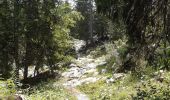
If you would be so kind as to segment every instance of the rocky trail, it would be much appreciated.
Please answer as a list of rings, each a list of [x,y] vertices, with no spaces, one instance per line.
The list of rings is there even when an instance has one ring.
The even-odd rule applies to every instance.
[[[108,59],[114,55],[116,59],[117,62],[119,62],[119,56],[117,50],[113,48],[109,54],[98,56],[100,57],[94,58],[92,54],[90,53],[87,55],[82,56],[80,52],[79,52],[81,49],[85,44],[85,42],[81,40],[76,40],[75,39],[74,44],[75,51],[77,55],[77,59],[72,60],[71,64],[69,65],[67,70],[61,73],[60,73],[62,77],[61,76],[61,80],[59,84],[64,86],[68,91],[70,93],[74,95],[77,99],[78,100],[90,100],[90,98],[84,93],[78,90],[77,87],[78,86],[85,84],[94,83],[99,80],[106,80],[107,83],[115,81],[115,79],[116,79],[123,76],[122,74],[113,74],[114,78],[109,79],[105,76],[102,76],[101,73],[104,73],[108,70],[104,69],[103,68],[101,72],[99,72],[97,67],[100,66],[106,65],[107,63],[107,59]],[[28,74],[29,76],[33,76],[34,70],[34,68],[30,68],[32,69],[29,69]],[[56,84],[58,87],[58,82],[55,82],[53,85],[55,86]],[[21,70],[20,71],[20,73],[23,73]]]
[[[89,100],[87,96],[83,93],[82,93],[77,90],[76,91],[76,86],[84,84],[92,83],[97,81],[101,79],[102,78],[104,77],[99,77],[99,73],[96,68],[97,66],[106,64],[105,59],[105,57],[100,57],[96,59],[94,59],[90,56],[86,56],[84,57],[80,57],[80,58],[76,60],[70,65],[70,70],[69,68],[66,72],[62,73],[62,75],[64,78],[64,80],[63,85],[70,90],[74,90],[74,93],[78,100]]]
[[[85,42],[81,40],[76,40],[74,44],[74,47],[77,55],[77,59],[72,60],[71,64],[69,65],[67,70],[61,73],[61,80],[59,84],[64,86],[68,91],[70,93],[74,95],[77,99],[78,100],[90,100],[90,98],[84,93],[78,90],[77,87],[78,86],[85,84],[94,83],[99,80],[106,80],[107,83],[112,82],[119,78],[123,76],[122,74],[113,74],[114,77],[108,80],[106,76],[102,76],[101,73],[105,73],[106,71],[106,69],[103,69],[102,72],[99,72],[97,67],[100,66],[106,65],[107,64],[106,60],[114,55],[117,61],[119,59],[118,56],[117,50],[115,49],[109,51],[113,51],[109,54],[99,56],[101,57],[94,58],[92,54],[89,53],[89,55],[82,56],[80,52],[79,54],[79,50],[85,45]],[[29,71],[29,76],[33,76],[34,71],[33,69],[35,68],[31,68]],[[58,83],[56,81],[53,85],[55,86],[56,84],[58,87]],[[20,73],[22,73],[21,71],[20,69]]]
[[[99,57],[94,59],[91,55],[86,55],[88,56],[79,56],[78,59],[74,60],[70,66],[69,66],[70,68],[66,71],[62,73],[62,76],[64,80],[63,84],[66,89],[67,87],[67,89],[72,91],[72,92],[77,98],[77,100],[89,100],[88,96],[81,92],[76,89],[76,85],[77,86],[84,84],[87,84],[95,82],[103,78],[104,77],[98,76],[99,72],[98,72],[96,67],[102,65],[106,64],[106,56]],[[79,44],[75,46],[77,52],[80,49],[83,44],[83,42],[79,41],[80,42],[75,42]]]

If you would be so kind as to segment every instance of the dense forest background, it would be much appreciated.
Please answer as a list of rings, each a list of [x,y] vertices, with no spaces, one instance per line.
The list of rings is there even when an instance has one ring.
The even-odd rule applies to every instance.
[[[122,85],[121,82],[132,81],[134,85],[142,83],[137,89],[132,87],[125,89],[126,92],[120,96],[134,100],[141,100],[145,99],[158,100],[169,100],[170,98],[169,84],[170,56],[170,0],[90,0],[75,0],[71,1],[67,0],[1,0],[0,3],[0,77],[2,81],[12,84],[12,93],[15,93],[21,89],[26,87],[33,88],[31,82],[37,83],[41,78],[45,79],[51,76],[59,77],[62,72],[67,72],[70,68],[70,66],[75,67],[83,67],[81,64],[90,64],[98,60],[99,57],[105,57],[106,61],[98,61],[101,62],[107,62],[102,64],[103,69],[100,71],[106,73],[102,77],[109,76],[110,79],[106,78],[107,83],[114,80],[117,80],[113,87],[125,86],[131,82]],[[115,99],[115,94],[111,92],[111,96],[104,94],[101,96],[93,96],[98,94],[97,93],[92,96],[87,90],[90,91],[92,87],[96,86],[97,91],[104,85],[102,78],[94,84],[89,84],[81,85],[78,89],[90,95],[95,100],[126,100],[124,99]],[[88,58],[84,62],[79,59],[89,55],[94,57],[92,58]],[[44,87],[44,83],[39,86],[36,83],[37,89]],[[85,42],[80,48],[81,42],[76,40],[81,40]],[[119,76],[122,79],[115,78],[115,74]],[[86,62],[90,59],[95,60],[92,62]],[[25,92],[30,95],[32,90]],[[4,87],[11,92],[10,87]],[[131,88],[132,94],[127,93]],[[48,71],[48,75],[42,75],[42,73],[46,73]],[[96,69],[101,67],[98,63]],[[57,98],[55,97],[49,100],[54,100]],[[47,80],[47,84],[52,81]],[[33,75],[30,75],[30,69]],[[62,83],[58,79],[57,82]],[[155,85],[159,82],[159,86]],[[124,76],[129,76],[130,78],[125,77]],[[64,79],[62,76],[60,80]],[[153,83],[153,76],[155,80]],[[78,60],[80,64],[77,64]],[[46,87],[45,89],[42,91],[46,91]],[[14,99],[6,99],[10,100]]]

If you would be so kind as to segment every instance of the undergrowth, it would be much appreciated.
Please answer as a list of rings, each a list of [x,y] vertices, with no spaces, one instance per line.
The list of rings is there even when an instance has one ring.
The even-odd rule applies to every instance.
[[[26,100],[76,100],[74,96],[67,90],[61,85],[60,86],[58,82],[56,83],[52,81],[47,81],[49,82],[43,82],[33,87],[28,91],[22,94]],[[16,93],[17,95],[17,90],[15,85],[14,84],[12,80],[9,80],[5,81],[0,81],[0,100],[6,100],[5,98],[13,97]],[[12,99],[11,99],[9,100],[14,100]]]
[[[91,100],[170,100],[170,77],[170,72],[164,71],[163,70],[159,71],[155,71],[155,70],[148,67],[145,72],[144,70],[142,76],[138,76],[137,73],[130,73],[126,74],[124,78],[114,81],[116,82],[111,83],[107,83],[104,81],[99,81],[95,83],[85,84],[81,86],[78,86],[78,90],[79,89],[88,95],[89,95],[90,99]]]
[[[89,95],[90,99],[91,100],[131,100],[131,95],[135,94],[136,92],[136,90],[132,87],[134,87],[137,81],[133,79],[131,75],[126,76],[123,80],[119,80],[115,83],[112,83],[108,84],[104,81],[99,81],[95,83],[86,84],[81,86],[78,86],[78,90],[79,89],[85,93]]]
[[[14,82],[10,79],[9,79],[5,81],[0,81],[0,100],[3,98],[6,98],[4,97],[8,96],[12,95],[16,93],[16,88]]]
[[[57,82],[58,83],[51,82],[53,81],[48,81],[48,83],[42,83],[35,87],[34,88],[32,92],[31,90],[31,94],[27,94],[26,96],[28,99],[29,100],[75,100],[75,97],[67,90],[61,85]]]

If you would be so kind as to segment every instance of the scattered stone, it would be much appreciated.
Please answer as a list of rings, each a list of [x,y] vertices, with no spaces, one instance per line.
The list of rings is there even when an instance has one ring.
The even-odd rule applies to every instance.
[[[121,78],[124,77],[124,73],[115,73],[114,75],[113,73],[113,78],[117,79],[116,80]]]
[[[77,65],[72,63],[72,65],[71,63],[69,67],[77,67]]]
[[[96,71],[97,72],[94,72],[93,76],[96,76],[100,73]]]
[[[163,73],[165,71],[161,70],[160,69],[160,73]]]
[[[63,77],[67,79],[63,85],[69,87],[73,87],[83,84],[87,84],[95,82],[99,80],[100,79],[102,79],[102,77],[96,77],[99,73],[96,68],[98,66],[104,65],[107,64],[106,59],[106,57],[105,56],[99,57],[95,59],[90,55],[89,55],[82,57],[78,57],[78,59],[76,59],[71,63],[69,67],[71,68],[67,70],[69,71],[67,71],[63,73],[62,74]],[[84,44],[83,42],[79,43],[77,40],[75,41],[76,45],[74,45],[76,50],[76,53],[79,53],[79,51]],[[103,68],[102,73],[106,73],[106,71],[108,70],[104,69]],[[110,78],[109,82],[113,82],[115,80],[111,79]],[[86,73],[88,74],[85,74]]]
[[[24,92],[20,90],[21,91],[17,91],[18,94],[22,94]]]
[[[114,83],[115,81],[115,79],[111,78],[107,79],[106,78],[106,83],[109,84],[110,83]]]
[[[156,72],[155,71],[153,75],[155,76],[159,76],[164,74],[164,71],[162,70]]]
[[[84,94],[80,94],[80,93],[76,95],[78,100],[89,100],[89,98]]]
[[[86,65],[86,68],[90,69],[95,68],[98,66],[94,63],[90,63]]]
[[[154,74],[152,75],[156,76],[160,73],[158,72],[154,72]]]
[[[160,77],[159,77],[156,79],[157,81],[162,83],[164,81],[164,77],[162,76]]]
[[[164,76],[163,78],[164,72],[165,71],[161,70],[157,72],[156,72],[153,74],[156,81],[161,82],[161,84],[164,80]]]
[[[106,65],[108,63],[104,61],[105,62],[100,62],[99,61],[98,66]]]
[[[87,70],[86,73],[93,73],[98,71],[95,69],[89,69],[91,70]]]
[[[108,71],[106,69],[102,69],[101,72],[101,74],[104,74]]]
[[[79,81],[83,84],[86,84],[93,83],[99,80],[99,78],[93,77],[88,77],[90,78],[86,78]]]
[[[0,87],[6,87],[6,84],[4,83],[0,83]]]

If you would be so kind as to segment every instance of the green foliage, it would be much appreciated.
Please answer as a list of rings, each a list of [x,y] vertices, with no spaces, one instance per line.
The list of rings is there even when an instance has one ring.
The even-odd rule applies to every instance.
[[[97,46],[99,47],[95,47],[95,50],[94,48],[91,52],[90,50],[90,55],[92,55],[94,59],[95,58],[100,57],[106,54],[107,53],[105,47],[106,46]]]
[[[114,83],[107,84],[103,81],[99,81],[95,83],[92,83],[80,86],[78,88],[82,91],[89,95],[89,97],[93,100],[169,100],[170,98],[170,89],[169,84],[170,76],[169,78],[170,73],[165,71],[166,72],[158,72],[158,73],[159,74],[153,77],[153,73],[157,73],[157,72],[154,72],[154,70],[150,69],[150,73],[148,72],[146,73],[149,73],[142,76],[143,77],[138,77],[137,75],[129,73],[122,79],[120,80],[118,80]],[[163,78],[163,81],[161,82],[157,79],[159,78]],[[163,76],[159,77],[159,75],[160,74]],[[146,71],[148,71],[147,69]]]
[[[95,5],[94,1],[86,0],[76,0],[76,10],[82,14],[83,18],[83,20],[78,21],[75,28],[72,28],[72,36],[77,38],[85,40],[87,43],[90,39],[90,42],[92,42],[91,40],[96,43],[101,43],[105,41],[110,39],[111,40],[116,40],[122,37],[125,31],[125,28],[123,22],[121,22],[118,24],[113,23],[107,16],[100,14],[98,14],[95,8],[96,8],[96,3]],[[92,13],[91,11],[92,9]],[[93,32],[90,32],[91,31]]]
[[[69,33],[70,33],[70,28],[75,26],[76,22],[80,20],[82,17],[80,13],[73,10],[72,10],[70,5],[66,3],[65,5],[64,3],[60,5],[57,8],[56,15],[60,17],[60,19],[58,23],[58,24],[55,25],[54,35],[54,39],[58,49],[57,52],[58,50],[58,54],[55,55],[61,54],[59,55],[64,56],[65,56],[65,51],[68,51],[72,46],[72,39]]]
[[[77,23],[75,28],[72,28],[72,32],[71,32],[73,37],[85,40],[87,41],[90,37],[89,28],[90,14],[90,1],[88,0],[76,0],[76,7],[75,7],[78,12],[80,12],[83,17],[81,21],[80,19]]]
[[[67,90],[63,87],[61,87],[63,86],[59,84],[61,83],[53,83],[52,81],[48,81],[48,83],[42,83],[37,86],[33,87],[34,88],[33,91],[31,91],[30,95],[26,95],[26,96],[28,99],[29,100],[48,100],[46,99],[51,100],[64,100],[68,99],[71,100],[75,100],[75,97],[68,92],[68,90]]]
[[[0,81],[0,97],[8,97],[6,96],[14,95],[16,92],[16,87],[14,83],[11,79],[6,80],[8,81]]]
[[[134,87],[137,82],[138,81],[133,78],[135,77],[132,77],[129,73],[124,79],[118,80],[114,83],[107,84],[106,82],[101,80],[94,83],[87,84],[81,85],[83,86],[78,86],[78,90],[79,89],[88,95],[89,95],[90,99],[93,100],[131,100],[131,95],[134,94],[135,94],[135,89]]]
[[[165,83],[164,85],[160,83],[151,81],[147,81],[149,82],[142,83],[138,88],[137,86],[137,93],[134,97],[133,95],[133,100],[149,100],[147,99],[152,100],[169,100],[170,98],[170,91],[168,83],[167,86]]]
[[[68,62],[70,58],[70,57],[68,54],[66,57],[65,52],[68,51],[71,47],[72,49],[72,39],[69,33],[70,33],[70,28],[73,27],[74,27],[75,23],[79,20],[80,20],[82,16],[77,12],[72,10],[69,4],[62,4],[58,6],[56,13],[56,15],[60,17],[60,19],[58,23],[58,24],[55,25],[55,29],[53,33],[54,35],[53,40],[54,38],[54,44],[57,48],[55,52],[55,59],[58,61],[55,61],[55,63],[59,61],[63,60]]]
[[[106,47],[106,51],[109,52],[110,52],[110,54],[108,53],[110,56],[111,54],[111,57],[107,59],[107,68],[111,71],[120,71],[118,70],[122,68],[122,63],[125,59],[126,60],[127,51],[127,47],[126,40],[127,42],[126,38],[123,37],[122,39],[118,39],[117,41],[114,41],[114,44],[107,44]]]
[[[0,5],[0,31],[1,29],[0,34],[0,73],[1,73],[3,77],[8,78],[9,78],[12,64],[11,61],[12,61],[11,54],[12,56],[12,51],[14,42],[12,41],[13,37],[13,23],[12,16],[10,12],[12,11],[9,0],[1,0]]]
[[[111,57],[110,58],[107,62],[106,68],[111,74],[115,68],[115,66],[116,58],[113,56]]]
[[[117,23],[113,23],[112,20],[105,16],[100,14],[95,14],[94,25],[94,34],[97,35],[98,39],[99,37],[99,41],[97,42],[100,42],[100,38],[102,42],[103,41],[105,40],[102,40],[102,38],[104,38],[106,36],[108,36],[110,41],[114,41],[120,39],[124,38],[123,37],[124,34],[125,36],[125,27],[123,23],[124,22]]]
[[[127,46],[126,42],[128,41],[124,38],[125,39],[120,39],[116,41],[114,41],[115,45],[116,49],[117,47],[117,52],[118,52],[120,57],[122,60],[126,58],[126,54],[128,49]]]
[[[149,70],[150,73],[142,76],[140,80],[141,80],[137,85],[136,83],[135,90],[136,88],[136,92],[133,96],[132,94],[132,99],[135,100],[149,100],[147,99],[152,100],[169,100],[170,95],[169,84],[170,76],[169,78],[170,73],[166,71],[161,70],[159,71],[154,72],[153,68]],[[148,69],[146,70],[147,72],[148,70]]]
[[[16,71],[12,71],[17,75],[12,75],[17,78],[19,77],[18,73],[20,68],[24,67],[24,78],[27,78],[28,72],[28,67],[32,65],[36,65],[36,72],[45,65],[49,66],[49,69],[53,70],[57,63],[60,63],[65,60],[69,61],[70,57],[66,56],[65,52],[72,48],[72,39],[70,35],[70,28],[74,27],[77,21],[83,17],[79,13],[72,9],[68,3],[62,2],[57,2],[53,0],[27,0],[23,2],[19,0],[15,0],[11,1],[7,0],[3,0],[0,3],[0,17],[0,29],[2,30],[0,33],[0,67],[1,65],[0,72],[3,77],[7,77],[12,70]]]
[[[168,12],[170,11],[169,6],[170,2],[168,1],[160,1],[162,2],[156,1],[149,1],[149,2],[145,0],[138,1],[132,0],[108,0],[108,2],[105,2],[105,0],[95,0],[97,7],[98,13],[100,13],[104,15],[109,17],[113,22],[117,23],[121,23],[125,24],[125,31],[124,31],[128,38],[128,53],[125,53],[130,55],[129,60],[125,61],[123,65],[124,66],[128,64],[126,63],[129,63],[128,68],[135,71],[139,71],[145,66],[144,62],[150,61],[154,60],[155,56],[154,57],[155,50],[163,44],[163,48],[166,49],[166,48],[169,44],[169,38],[168,40],[169,34],[169,26],[170,25],[166,24],[169,19],[169,18],[164,16],[169,16]],[[162,58],[166,58],[161,61],[161,62],[164,66],[163,67],[169,70],[168,66],[168,62],[166,57],[168,52],[164,51],[164,54],[160,56],[166,55]]]
[[[155,69],[163,69],[167,68],[168,70],[169,66],[168,66],[170,63],[170,51],[169,47],[165,48],[163,48],[163,44],[161,44],[161,47],[157,48],[156,52],[155,53],[151,59],[149,59],[151,65],[154,66]]]

